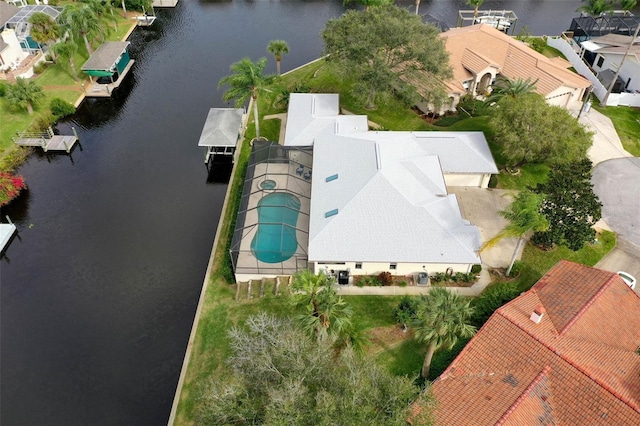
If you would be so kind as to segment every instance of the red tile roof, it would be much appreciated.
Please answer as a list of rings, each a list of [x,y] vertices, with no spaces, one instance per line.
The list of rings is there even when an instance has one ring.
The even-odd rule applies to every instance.
[[[640,425],[640,356],[637,352],[640,342],[640,297],[615,274],[562,260],[530,290],[497,310],[451,365],[433,384],[433,392],[438,402],[435,416],[437,425]],[[530,318],[532,312],[541,306],[546,311],[540,323],[536,324]]]

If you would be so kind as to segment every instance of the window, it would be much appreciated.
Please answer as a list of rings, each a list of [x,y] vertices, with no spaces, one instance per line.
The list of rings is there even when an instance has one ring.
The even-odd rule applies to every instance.
[[[603,56],[599,56],[598,60],[597,61],[597,67],[600,68],[601,68],[604,62],[604,58]]]
[[[397,268],[397,263],[391,263],[390,266],[390,270],[396,270]]]
[[[360,262],[356,262],[355,265],[355,269],[361,270],[362,268],[362,263]]]

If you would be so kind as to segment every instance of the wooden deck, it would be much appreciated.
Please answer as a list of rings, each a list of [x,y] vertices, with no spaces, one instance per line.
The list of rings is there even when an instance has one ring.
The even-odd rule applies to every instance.
[[[118,79],[114,83],[104,84],[92,83],[87,89],[85,95],[87,97],[110,97],[112,92],[121,85],[126,76],[135,62],[132,58],[129,62]]]
[[[45,152],[52,151],[66,151],[68,154],[79,139],[74,135],[55,135],[50,138],[41,137],[39,138],[30,137],[24,138],[20,137],[15,140],[15,143],[20,146],[41,147]]]

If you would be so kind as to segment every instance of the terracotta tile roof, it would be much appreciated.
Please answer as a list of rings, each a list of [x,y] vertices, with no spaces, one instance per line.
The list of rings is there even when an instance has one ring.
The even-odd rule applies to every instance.
[[[433,392],[437,400],[436,425],[640,425],[640,355],[636,352],[640,343],[640,298],[615,274],[561,260],[530,290],[497,310],[451,365],[433,384]],[[538,325],[530,319],[531,312],[540,305],[547,311]]]
[[[449,55],[455,81],[460,83],[472,77],[471,72],[476,73],[487,67],[482,67],[483,63],[489,64],[497,68],[499,73],[512,80],[519,78],[524,80],[528,78],[537,79],[537,92],[545,96],[563,86],[575,88],[586,88],[591,84],[588,80],[566,69],[566,61],[551,60],[530,48],[520,41],[516,40],[488,25],[481,24],[453,29],[439,35],[444,38]],[[483,61],[471,60],[473,54],[477,58],[482,58]]]

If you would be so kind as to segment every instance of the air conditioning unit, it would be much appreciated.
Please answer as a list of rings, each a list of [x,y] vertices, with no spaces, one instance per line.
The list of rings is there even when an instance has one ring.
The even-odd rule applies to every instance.
[[[429,280],[428,273],[426,272],[419,272],[418,274],[417,281],[417,285],[427,285],[429,284]]]

